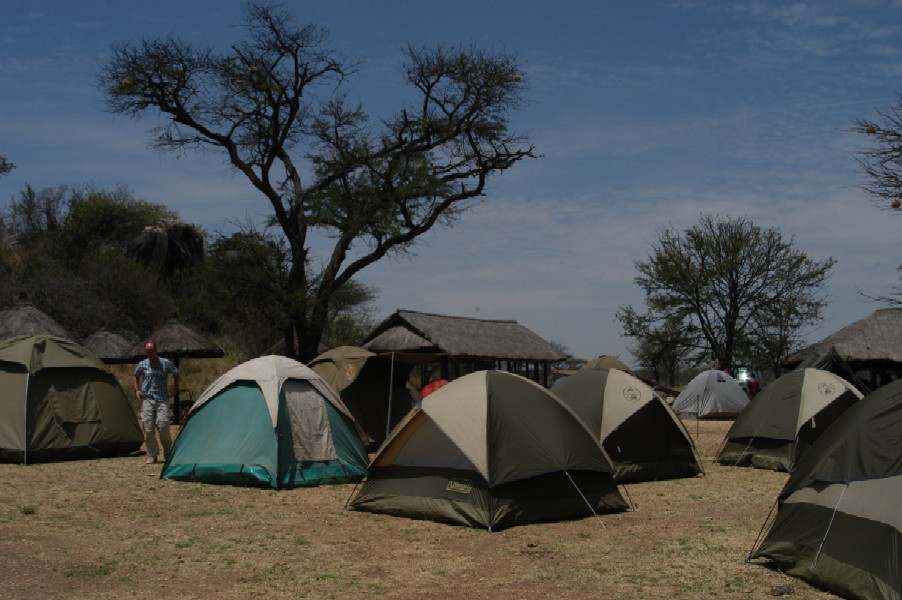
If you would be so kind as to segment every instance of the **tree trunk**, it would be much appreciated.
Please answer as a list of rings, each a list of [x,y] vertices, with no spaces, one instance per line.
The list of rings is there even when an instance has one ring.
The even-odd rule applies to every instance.
[[[316,357],[319,353],[318,351],[323,332],[321,327],[317,327],[307,322],[304,332],[297,328],[298,346],[297,360],[306,364]]]

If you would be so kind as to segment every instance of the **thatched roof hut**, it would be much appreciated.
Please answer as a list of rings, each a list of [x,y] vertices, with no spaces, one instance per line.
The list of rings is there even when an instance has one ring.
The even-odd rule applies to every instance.
[[[132,334],[127,337],[104,329],[100,329],[84,339],[81,345],[90,351],[107,364],[121,364],[133,362],[132,350],[137,338]]]
[[[61,325],[48,315],[36,308],[28,299],[26,294],[22,293],[12,306],[0,311],[0,340],[22,336],[41,335],[51,335],[75,341],[74,337]]]
[[[902,376],[902,308],[882,308],[788,357],[784,362],[785,367],[794,368],[806,361],[810,361],[815,357],[824,357],[833,349],[851,369],[874,389]]]
[[[224,351],[217,345],[178,321],[177,315],[173,313],[167,323],[133,347],[130,353],[133,360],[128,362],[137,362],[145,358],[144,346],[147,341],[153,341],[157,348],[158,354],[171,359],[178,368],[181,358],[219,358],[224,356]],[[176,395],[173,401],[173,423],[180,424],[180,390],[176,390]]]
[[[131,352],[132,358],[138,361],[145,357],[144,348],[146,341],[151,340],[156,345],[159,355],[172,359],[176,362],[181,358],[219,358],[224,356],[224,351],[215,343],[205,338],[180,322],[174,313],[167,323],[132,348]]]
[[[374,329],[363,344],[364,348],[373,352],[390,352],[436,354],[442,357],[438,360],[440,372],[435,375],[445,379],[451,379],[476,370],[497,369],[520,373],[544,384],[549,382],[551,364],[566,359],[565,355],[550,343],[514,320],[489,320],[433,314],[407,310],[397,310]]]

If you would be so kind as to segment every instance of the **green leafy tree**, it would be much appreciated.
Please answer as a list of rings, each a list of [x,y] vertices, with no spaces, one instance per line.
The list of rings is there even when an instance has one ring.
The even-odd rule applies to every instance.
[[[667,227],[660,228],[648,260],[635,262],[639,274],[634,281],[645,291],[645,302],[652,319],[682,324],[682,328],[698,332],[704,352],[715,361],[720,369],[731,369],[737,357],[765,362],[762,366],[770,365],[793,349],[792,344],[805,328],[817,322],[825,305],[824,288],[834,261],[831,257],[817,262],[796,248],[792,237],[786,239],[778,228],[763,228],[744,218],[731,219],[704,214],[697,224],[683,232]],[[625,306],[621,311],[625,314],[636,314]]]
[[[287,249],[288,269],[284,290],[290,296],[284,334],[287,352],[304,360],[314,357],[327,325],[332,298],[359,272],[384,257],[408,251],[420,236],[439,224],[449,225],[484,195],[488,181],[534,153],[526,138],[509,130],[509,113],[519,107],[524,86],[521,67],[513,56],[470,48],[407,48],[404,74],[412,92],[410,103],[374,126],[362,106],[349,103],[342,84],[357,68],[328,47],[326,32],[315,25],[295,26],[290,15],[267,4],[250,4],[246,12],[247,36],[224,52],[195,47],[177,39],[150,39],[116,44],[98,79],[111,112],[138,117],[148,114],[165,118],[166,124],[154,130],[152,145],[162,151],[221,152],[268,202]],[[331,239],[331,250],[315,256],[310,242],[314,233]]]
[[[12,203],[3,219],[4,231],[0,267],[4,275],[3,294],[9,299],[23,290],[36,306],[53,317],[75,335],[84,337],[102,327],[127,331],[136,334],[148,332],[161,323],[174,307],[169,291],[156,275],[129,257],[123,250],[128,238],[159,219],[176,215],[164,207],[135,199],[124,189],[105,191],[88,186],[73,188],[62,186],[38,190],[28,185]]]
[[[5,222],[10,232],[24,243],[44,241],[49,236],[59,232],[66,209],[66,199],[70,189],[66,186],[53,187],[37,190],[27,184],[25,189],[20,193],[18,199],[13,199],[10,204]]]
[[[333,297],[329,310],[330,316],[323,335],[322,343],[329,347],[335,347],[344,345],[359,346],[376,325],[374,302],[378,296],[378,289],[361,283],[353,279],[340,288]]]
[[[183,316],[203,329],[240,340],[239,345],[248,357],[262,354],[279,338],[284,327],[288,300],[284,293],[286,278],[286,250],[283,243],[264,232],[259,232],[249,227],[244,230],[230,235],[214,235],[209,244],[202,263],[177,275],[173,287],[177,292]]]
[[[615,314],[623,329],[623,335],[635,339],[630,351],[640,366],[649,372],[655,381],[675,385],[677,377],[689,367],[698,363],[699,337],[697,331],[690,321],[679,316],[659,316],[649,312],[640,315],[632,306],[621,306]]]
[[[138,199],[126,188],[120,187],[108,191],[88,186],[74,189],[66,202],[67,208],[62,225],[68,238],[67,242],[73,250],[93,247],[99,244],[123,247],[140,235],[145,228],[166,221],[174,221],[178,219],[177,214],[163,205]]]
[[[177,276],[173,286],[185,316],[208,331],[218,332],[237,340],[241,350],[248,356],[255,356],[271,349],[285,327],[290,308],[291,296],[284,291],[290,268],[286,243],[269,230],[259,231],[247,223],[236,233],[214,235],[203,263]],[[329,346],[358,345],[373,326],[372,305],[376,290],[352,280],[334,293],[322,342]]]

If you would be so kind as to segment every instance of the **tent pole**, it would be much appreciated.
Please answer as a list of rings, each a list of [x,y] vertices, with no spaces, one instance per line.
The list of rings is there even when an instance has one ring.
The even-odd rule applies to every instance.
[[[355,484],[346,500],[344,507],[347,511],[350,503],[350,502],[358,489],[362,483],[362,480],[358,480]]]
[[[593,515],[597,518],[602,527],[606,529],[606,525],[601,519],[588,500],[579,488],[573,479],[568,470],[565,469],[564,472],[572,484],[588,507]]]
[[[395,354],[393,351],[391,354],[390,377],[389,384],[388,405],[388,409],[385,438],[388,439],[391,428],[392,400],[393,389],[394,373],[394,366]]]
[[[843,491],[838,500],[835,507],[829,523],[822,539],[819,544],[817,552],[809,568],[813,570],[815,567],[819,558],[819,555],[825,543],[839,506],[844,495],[849,486],[849,482],[846,482]]]
[[[23,466],[28,466],[27,457],[27,452],[29,437],[28,426],[27,428],[28,420],[28,403],[31,374],[30,367],[27,372],[25,391],[23,417],[24,422],[23,433]]]
[[[696,423],[696,427],[697,431],[696,440],[700,439],[699,423],[700,417],[700,393],[697,397]]]
[[[622,488],[631,507],[634,512],[638,510],[638,505],[634,501],[628,491],[626,485],[619,486]]]
[[[762,538],[762,534],[767,526],[774,509],[779,503],[779,496],[774,502],[765,520],[762,525],[750,551],[749,552],[746,559],[746,562],[750,562],[753,554],[755,550],[758,546]]]
[[[737,460],[736,461],[733,466],[737,466],[741,461],[752,444],[756,438],[754,436],[749,439],[749,441]],[[726,443],[726,437],[725,440]]]

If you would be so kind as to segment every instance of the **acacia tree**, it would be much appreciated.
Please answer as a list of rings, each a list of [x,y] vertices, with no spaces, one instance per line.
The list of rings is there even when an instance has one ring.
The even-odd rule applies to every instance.
[[[246,38],[222,53],[170,38],[118,43],[98,78],[110,111],[135,117],[149,113],[162,115],[167,123],[153,130],[152,146],[162,151],[218,151],[270,202],[273,219],[288,245],[290,268],[285,282],[288,308],[285,333],[286,351],[305,360],[314,356],[328,318],[330,302],[337,291],[362,269],[389,255],[408,251],[418,237],[438,224],[449,225],[484,194],[488,178],[535,154],[526,137],[509,131],[508,115],[521,104],[523,89],[518,61],[513,56],[470,48],[407,48],[404,73],[413,93],[411,102],[374,127],[362,106],[349,104],[342,84],[357,68],[328,48],[325,30],[313,25],[296,27],[289,14],[266,4],[250,4],[246,10]],[[331,252],[312,257],[311,235],[324,232],[332,242]]]
[[[255,356],[268,351],[284,326],[287,308],[283,303],[289,265],[287,245],[268,230],[258,231],[252,224],[244,224],[239,231],[230,234],[218,233],[213,235],[203,262],[176,274],[173,283],[173,290],[178,298],[180,309],[191,321],[207,331],[228,335],[248,356]],[[374,323],[371,314],[372,303],[378,290],[352,279],[333,294],[323,341],[328,346],[359,345]]]
[[[765,348],[764,341],[783,357],[792,349],[789,345],[803,329],[819,320],[825,302],[823,289],[835,260],[831,258],[818,262],[796,249],[793,238],[785,238],[777,228],[761,228],[745,218],[731,219],[704,214],[698,223],[682,233],[671,227],[660,228],[649,260],[635,262],[639,274],[634,280],[645,292],[648,311],[658,319],[684,323],[683,327],[698,332],[703,342],[703,350],[723,369],[730,369],[736,356],[766,361],[761,366],[772,364],[774,357],[748,356],[751,352]],[[784,343],[775,342],[778,334]]]
[[[867,135],[872,144],[858,153],[857,159],[867,179],[862,188],[884,207],[898,210],[902,209],[902,94],[897,94],[896,104],[885,110],[879,112],[876,120],[862,119],[856,120],[853,131]]]
[[[15,169],[15,165],[9,161],[5,156],[0,155],[0,176],[6,175],[14,169]]]
[[[871,142],[870,146],[859,152],[857,159],[866,177],[863,189],[871,195],[881,208],[902,211],[902,94],[897,94],[896,104],[886,110],[878,111],[878,119],[858,119],[852,131],[867,135]],[[902,283],[892,287],[889,295],[872,296],[863,294],[870,299],[894,305],[902,305]],[[902,267],[898,267],[899,278],[902,282]]]

